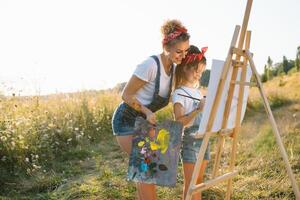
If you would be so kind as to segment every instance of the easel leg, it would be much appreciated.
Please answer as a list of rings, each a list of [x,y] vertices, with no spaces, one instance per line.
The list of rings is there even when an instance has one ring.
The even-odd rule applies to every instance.
[[[234,130],[233,134],[232,143],[232,148],[231,153],[230,164],[229,171],[232,172],[234,170],[236,157],[237,145],[237,134],[239,131],[239,127],[236,127]],[[229,179],[228,182],[227,186],[226,197],[226,198],[224,199],[229,200],[232,192],[232,179]]]
[[[245,88],[244,85],[240,85],[239,88],[238,100],[236,116],[235,121],[235,127],[236,127],[233,132],[232,148],[230,164],[230,172],[234,171],[236,157],[237,145],[237,135],[239,132],[241,125],[241,114],[244,96],[244,92]],[[247,60],[244,56],[244,64],[241,69],[240,81],[243,83],[246,81],[247,67]],[[229,200],[232,192],[232,179],[229,179],[227,187],[226,199]],[[245,49],[249,50],[250,46],[251,32],[247,30],[245,44]]]
[[[210,136],[211,136],[212,132],[210,132],[213,126],[213,124],[220,101],[221,95],[221,91],[223,90],[226,78],[229,70],[232,57],[232,50],[234,47],[236,43],[238,36],[240,28],[239,26],[236,26],[235,29],[231,43],[230,49],[229,49],[226,61],[223,68],[220,80],[218,86],[215,99],[212,108],[211,112],[207,126],[206,131],[198,156],[193,173],[191,181],[189,187],[189,189],[185,198],[186,200],[190,200],[195,189],[196,181],[197,176],[198,178],[200,167],[201,165],[204,157],[205,151],[206,151]]]
[[[297,200],[300,200],[300,194],[298,186],[295,178],[290,165],[287,154],[281,139],[280,134],[278,129],[273,115],[269,104],[264,91],[262,85],[261,81],[255,66],[250,52],[246,50],[246,53],[249,60],[252,71],[254,73],[256,80],[261,96],[263,99],[264,106],[266,110],[269,119],[276,139],[276,141],[279,147],[280,152],[283,158],[287,172],[289,176],[293,189],[295,195]]]
[[[222,137],[221,134],[218,138],[218,142],[217,146],[215,159],[213,171],[212,175],[214,179],[217,176],[220,163],[220,161],[223,149],[225,139],[223,135]],[[226,61],[227,62],[223,65],[228,67],[231,66],[232,56],[232,50],[231,48],[236,44],[240,28],[239,26],[236,26],[235,29],[231,43],[231,47],[228,53]],[[228,102],[228,98],[227,100],[225,108],[225,117],[222,123],[222,127],[226,126],[227,124],[227,120],[229,113],[229,109],[226,108],[230,107],[229,102],[231,102],[232,99],[232,97],[229,97],[229,99],[231,98]],[[226,80],[228,74],[228,70],[227,72],[222,74],[222,79]],[[231,75],[234,76],[234,73]]]
[[[214,165],[212,174],[212,178],[214,178],[219,175],[218,174],[220,163],[222,153],[225,140],[225,137],[221,135],[218,138],[218,142],[216,146],[216,151]]]
[[[192,177],[190,182],[189,187],[187,194],[185,198],[185,200],[191,200],[193,191],[193,187],[196,185],[197,179],[199,175],[200,171],[200,168],[202,164],[204,157],[204,155],[206,151],[208,145],[209,139],[212,133],[211,132],[207,132],[204,137],[199,152],[196,164],[195,165]]]

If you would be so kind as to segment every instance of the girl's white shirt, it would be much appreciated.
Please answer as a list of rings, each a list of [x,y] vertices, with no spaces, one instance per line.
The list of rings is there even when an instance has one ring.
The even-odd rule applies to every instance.
[[[176,103],[178,103],[182,105],[184,109],[184,114],[187,114],[193,111],[194,110],[198,107],[199,101],[179,95],[180,94],[188,96],[190,95],[195,98],[202,99],[203,99],[203,96],[201,92],[198,88],[187,87],[185,86],[181,86],[175,90],[172,97],[172,101],[173,105]],[[199,113],[190,123],[185,126],[188,127],[194,125],[199,125],[201,120],[201,113]]]

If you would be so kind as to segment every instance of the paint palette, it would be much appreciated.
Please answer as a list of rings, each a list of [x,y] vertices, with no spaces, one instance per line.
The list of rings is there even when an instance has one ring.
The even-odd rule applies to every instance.
[[[176,185],[177,169],[181,144],[181,137],[183,128],[181,123],[169,120],[167,120],[155,127],[142,117],[137,117],[135,124],[135,134],[133,135],[132,148],[131,154],[129,160],[129,166],[127,176],[128,180],[163,186],[173,187]]]

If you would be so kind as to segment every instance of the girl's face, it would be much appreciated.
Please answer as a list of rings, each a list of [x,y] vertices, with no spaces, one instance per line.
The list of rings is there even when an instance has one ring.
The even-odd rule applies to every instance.
[[[204,63],[199,63],[197,67],[194,68],[192,67],[188,69],[189,68],[185,68],[184,73],[185,71],[185,77],[186,81],[191,83],[195,83],[199,82],[200,79],[202,75],[205,70],[206,66]]]
[[[183,42],[179,42],[170,47],[164,47],[165,51],[165,55],[174,63],[176,64],[180,64],[185,57],[188,51],[190,45],[189,44],[189,40]]]

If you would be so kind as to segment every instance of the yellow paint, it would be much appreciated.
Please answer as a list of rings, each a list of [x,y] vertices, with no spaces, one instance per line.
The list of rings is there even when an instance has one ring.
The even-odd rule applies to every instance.
[[[162,154],[164,154],[167,150],[169,145],[170,135],[168,131],[164,129],[161,129],[158,134],[156,140],[156,142],[150,142],[150,147],[152,150],[156,150],[160,149]]]
[[[150,145],[151,150],[158,150],[159,149],[159,145],[154,142],[153,143],[151,140]]]
[[[140,141],[138,144],[139,147],[141,147],[146,143],[144,141]]]

